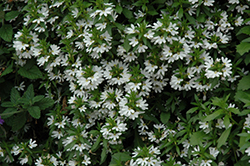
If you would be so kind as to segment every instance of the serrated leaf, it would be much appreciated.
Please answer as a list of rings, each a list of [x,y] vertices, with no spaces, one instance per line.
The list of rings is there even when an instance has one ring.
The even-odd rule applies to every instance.
[[[34,104],[34,105],[39,106],[40,109],[43,110],[47,108],[48,108],[54,104],[54,101],[52,99],[48,98],[44,98],[42,99]]]
[[[2,78],[3,76],[8,74],[12,72],[13,70],[13,63],[11,63],[3,72],[1,75]]]
[[[39,119],[41,115],[41,111],[39,107],[37,106],[30,106],[32,107],[28,107],[27,109],[31,116],[36,119]]]
[[[8,21],[12,19],[13,19],[18,16],[20,12],[16,11],[11,11],[5,14],[5,20]]]
[[[167,124],[168,120],[169,122],[170,117],[170,113],[168,113],[162,112],[160,115],[161,122],[164,124]]]
[[[10,108],[5,109],[5,111],[4,112],[0,114],[1,118],[4,119],[8,118],[17,112],[17,108],[12,107]]]
[[[33,67],[27,70],[27,69],[24,68],[26,67],[21,67],[18,71],[19,74],[24,77],[31,79],[38,79],[43,77],[43,74],[42,73],[37,66],[33,66]]]
[[[197,145],[203,142],[204,140],[203,139],[206,134],[204,132],[198,131],[199,132],[194,132],[190,137],[190,144],[193,145]]]
[[[25,125],[26,121],[26,112],[22,112],[17,114],[11,119],[12,123],[11,121],[12,130],[15,131],[16,131],[20,129]]]
[[[242,42],[240,44],[236,46],[237,52],[241,55],[245,54],[246,53],[250,50],[250,43]]]
[[[217,146],[217,150],[218,149],[223,145],[225,144],[229,135],[231,131],[231,126],[230,128],[226,129],[221,135],[217,142],[218,142]]]
[[[242,90],[242,91],[250,89],[250,74],[246,75],[248,76],[241,77],[243,78],[239,81],[237,88],[237,90]]]
[[[221,109],[220,109],[216,111],[206,117],[203,121],[210,121],[215,119],[221,115],[223,114],[223,110]]]
[[[22,97],[27,99],[32,100],[34,97],[34,93],[33,84],[30,84],[27,89],[24,93]]]
[[[39,96],[35,96],[32,100],[32,104],[33,103],[37,102],[43,99],[45,97],[42,95],[37,95]]]
[[[248,65],[250,62],[250,54],[247,54],[244,59],[245,64]]]
[[[8,24],[4,24],[0,29],[0,37],[4,40],[8,42],[11,42],[13,34],[13,30],[12,25]]]
[[[16,105],[17,103],[18,105],[18,99],[19,101],[21,97],[20,96],[19,92],[14,88],[11,89],[11,94],[10,99],[12,103]]]
[[[8,102],[4,102],[0,105],[3,107],[13,107],[15,105],[11,102],[7,101]]]

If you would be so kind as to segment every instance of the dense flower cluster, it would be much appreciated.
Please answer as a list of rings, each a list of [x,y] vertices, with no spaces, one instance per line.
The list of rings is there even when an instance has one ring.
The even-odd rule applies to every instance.
[[[231,85],[235,88],[234,82],[240,77],[245,75],[248,71],[238,69],[229,48],[234,41],[235,30],[241,26],[250,24],[244,11],[249,8],[249,1],[228,0],[226,5],[210,0],[192,0],[176,2],[172,1],[161,3],[158,9],[150,8],[149,1],[139,1],[134,4],[117,1],[76,1],[58,0],[49,1],[27,0],[23,2],[26,6],[22,9],[25,13],[23,21],[23,27],[14,36],[15,61],[17,66],[25,67],[30,59],[35,59],[37,65],[46,73],[41,83],[46,90],[48,96],[54,99],[58,103],[65,99],[65,105],[52,110],[48,113],[46,124],[50,131],[49,133],[57,152],[47,151],[33,155],[31,150],[39,145],[31,139],[26,143],[17,143],[12,146],[11,154],[15,156],[20,155],[18,162],[22,165],[28,163],[33,163],[38,166],[49,165],[98,165],[99,160],[102,164],[108,155],[123,152],[129,152],[131,157],[126,161],[119,161],[130,165],[153,166],[169,163],[173,165],[207,166],[214,165],[227,165],[225,155],[229,153],[226,149],[229,145],[217,148],[216,139],[226,131],[230,131],[234,123],[231,116],[219,117],[202,121],[205,117],[220,109],[211,105],[201,106],[198,115],[192,118],[184,113],[180,113],[181,102],[179,97],[174,96],[174,93],[193,94],[200,94],[206,101],[206,96],[223,87]],[[8,163],[12,163],[15,159],[5,152],[7,145],[0,147],[0,156]],[[241,127],[249,134],[250,128],[250,113]],[[157,109],[153,106],[158,97],[160,101],[165,101]],[[226,109],[236,112],[240,110],[234,105],[229,105]],[[63,95],[60,89],[66,84],[69,94]],[[127,139],[132,137],[138,141],[131,147]],[[205,141],[198,143],[193,141],[196,136],[200,138],[205,137]],[[166,92],[170,94],[167,99],[157,96]],[[23,81],[16,89],[23,91],[25,86]],[[246,148],[245,152],[250,156],[250,149]],[[57,86],[55,91],[52,86]],[[164,111],[159,108],[163,106]],[[114,158],[110,159],[115,163]]]

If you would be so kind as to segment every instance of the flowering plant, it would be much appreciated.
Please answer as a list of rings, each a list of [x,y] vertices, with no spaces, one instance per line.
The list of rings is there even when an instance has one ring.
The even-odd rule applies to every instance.
[[[221,166],[233,163],[237,165],[248,164],[250,160],[250,125],[249,65],[250,61],[249,50],[249,1],[237,0],[220,1],[208,0],[151,1],[147,0],[132,1],[98,0],[94,1],[70,0],[16,0],[2,2],[0,16],[2,24],[0,31],[1,42],[0,63],[1,74],[0,78],[1,90],[0,124],[0,164],[5,165],[10,163],[42,166],[49,165],[142,165],[180,165]]]

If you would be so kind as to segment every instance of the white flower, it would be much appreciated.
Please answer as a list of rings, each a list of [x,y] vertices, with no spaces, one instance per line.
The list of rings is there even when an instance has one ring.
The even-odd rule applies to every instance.
[[[241,26],[244,20],[243,18],[242,20],[242,16],[239,16],[235,21],[235,25],[237,26]]]
[[[137,48],[137,51],[140,53],[147,51],[145,50],[149,48],[147,46],[142,44],[143,43],[140,43]]]
[[[24,91],[24,86],[25,88],[24,82],[25,81],[21,82],[19,86],[15,86],[15,88],[19,91]]]
[[[205,6],[213,6],[214,0],[205,0],[204,3]]]
[[[248,156],[250,156],[250,147],[246,149],[245,152],[245,154],[246,152]]]
[[[91,164],[91,162],[90,157],[89,157],[86,155],[84,155],[84,160],[83,158],[82,164],[87,165]]]
[[[130,43],[128,43],[134,47],[139,43],[138,39],[137,39],[134,37],[130,38],[132,39],[127,39],[131,42]]]
[[[30,149],[32,149],[37,146],[36,141],[35,139],[33,142],[31,138],[29,141],[29,145],[28,145]]]
[[[64,127],[66,123],[64,118],[62,121],[55,123],[55,127],[56,126],[59,128],[64,128]]]
[[[26,47],[29,47],[29,44],[26,44],[20,41],[16,41],[12,42],[14,43],[13,47],[17,50],[19,51],[24,50],[26,50]]]
[[[54,44],[53,44],[51,45],[50,46],[52,55],[59,55],[60,51],[60,47]]]
[[[27,163],[28,161],[28,156],[26,154],[24,158],[20,158],[19,161],[20,159],[20,164],[23,165]]]
[[[79,12],[77,8],[74,8],[74,10],[72,10],[72,14],[74,18],[78,17],[78,14]]]
[[[106,28],[107,23],[103,22],[104,23],[98,23],[94,25],[98,28],[96,29],[101,31]]]
[[[199,165],[202,166],[211,166],[210,162],[211,164],[212,162],[212,160],[202,160],[201,164]]]
[[[216,149],[218,148],[209,147],[210,154],[214,157],[216,158],[219,153],[220,152]]]
[[[59,129],[58,131],[54,130],[53,132],[52,130],[52,135],[51,136],[55,138],[60,139],[62,136],[63,138],[63,135],[61,131]]]

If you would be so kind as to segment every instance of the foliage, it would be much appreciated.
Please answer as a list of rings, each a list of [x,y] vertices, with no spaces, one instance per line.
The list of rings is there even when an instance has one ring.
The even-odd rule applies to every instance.
[[[14,0],[0,2],[0,87],[0,97],[1,101],[0,112],[0,165],[7,165],[100,165],[118,166],[127,165],[161,165],[165,166],[182,165],[220,166],[225,165],[247,165],[250,160],[250,77],[249,73],[250,53],[249,1],[230,0],[226,1],[203,0],[181,0],[177,1],[155,0],[122,1],[108,0],[83,1],[79,0]]]

